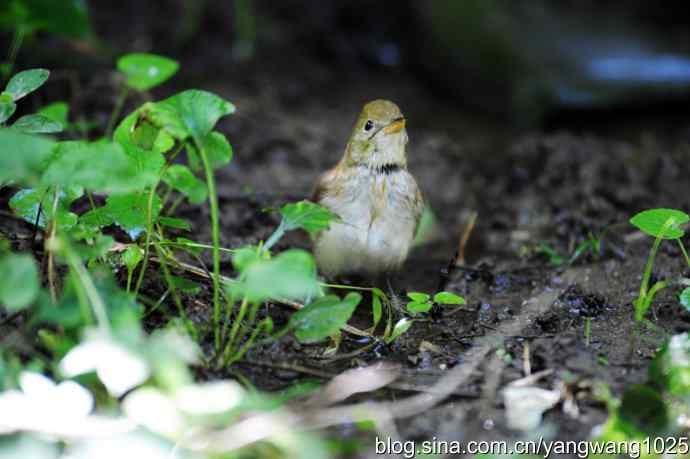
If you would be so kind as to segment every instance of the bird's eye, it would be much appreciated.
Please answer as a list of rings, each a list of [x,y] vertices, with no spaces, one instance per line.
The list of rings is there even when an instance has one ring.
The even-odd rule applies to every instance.
[[[367,120],[366,125],[365,123],[364,130],[366,131],[370,131],[374,126],[373,122],[371,120]]]

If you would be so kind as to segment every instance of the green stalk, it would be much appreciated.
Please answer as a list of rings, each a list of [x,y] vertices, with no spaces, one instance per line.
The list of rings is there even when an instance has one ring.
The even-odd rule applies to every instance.
[[[195,143],[205,171],[208,190],[208,196],[211,214],[212,232],[213,284],[213,311],[214,341],[216,352],[220,353],[221,346],[220,333],[221,308],[220,301],[220,240],[219,213],[214,174],[203,144],[199,140],[195,139]]]
[[[25,34],[25,30],[23,26],[18,26],[15,30],[8,54],[7,64],[8,64],[7,70],[6,79],[10,78],[13,72],[15,62],[19,51],[22,45]]]
[[[269,251],[285,233],[285,226],[284,221],[281,220],[281,222],[277,228],[266,241],[263,245],[262,251],[266,252]]]
[[[225,366],[229,365],[237,361],[241,360],[245,353],[251,348],[259,334],[263,328],[268,328],[268,326],[264,327],[264,321],[263,321],[255,328],[250,337],[244,345],[232,357],[227,359],[224,363]]]
[[[678,238],[677,241],[683,254],[683,255],[688,266],[689,268],[690,266],[690,259],[686,250],[680,238]]]
[[[660,246],[662,239],[661,235],[656,238],[652,248],[648,256],[646,263],[644,272],[643,277],[640,288],[639,297],[641,299],[646,298],[648,287],[649,282],[653,268],[654,264],[655,257]]]
[[[199,243],[191,242],[164,241],[156,243],[159,245],[170,245],[182,247],[188,247],[208,249],[213,249],[213,246]],[[223,247],[219,247],[219,251],[230,253],[235,253],[237,249],[230,249]]]
[[[196,331],[187,317],[180,297],[175,286],[167,264],[165,255],[157,244],[154,244],[158,258],[159,258],[164,277],[172,294],[172,295],[180,316],[190,336],[196,336]]]
[[[153,228],[153,202],[155,194],[159,181],[157,181],[150,189],[147,205],[147,225],[143,259],[141,265],[140,271],[134,291],[135,297],[139,293],[147,267],[151,241],[151,235]]]
[[[110,139],[114,130],[115,124],[120,115],[121,112],[129,92],[128,86],[124,86],[120,92],[117,99],[109,120],[105,134],[106,138]]]
[[[233,322],[228,341],[226,345],[224,353],[226,356],[224,361],[227,361],[232,354],[232,351],[239,327],[243,319],[246,314],[249,303],[247,297],[245,296],[242,301],[238,313]]]
[[[110,335],[111,331],[107,315],[107,310],[105,304],[100,296],[90,275],[83,265],[78,256],[72,251],[67,242],[63,240],[61,246],[63,253],[70,268],[78,278],[85,294],[89,301],[93,310],[99,329],[105,334]]]
[[[254,325],[260,304],[257,302],[253,302],[249,311],[249,316],[245,327],[240,326],[239,333],[236,339],[231,343],[233,347],[239,346],[242,342],[246,334],[246,330],[251,329]]]

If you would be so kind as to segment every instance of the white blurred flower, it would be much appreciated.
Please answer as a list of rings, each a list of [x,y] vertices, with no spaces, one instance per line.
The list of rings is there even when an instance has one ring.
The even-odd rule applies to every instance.
[[[133,428],[133,424],[125,419],[115,419],[91,415],[94,403],[91,393],[74,381],[67,381],[57,384],[41,374],[30,372],[21,372],[19,380],[21,390],[11,390],[0,393],[0,433],[9,433],[17,431],[28,431],[39,432],[60,437],[77,438],[105,435],[127,431]]]
[[[199,416],[218,414],[228,411],[238,405],[241,401],[244,393],[242,388],[236,383],[232,381],[214,381],[205,383],[188,385],[179,388],[174,394],[174,399],[176,404],[180,410],[190,415]]]
[[[98,377],[108,390],[111,395],[118,397],[147,380],[150,374],[148,366],[144,359],[112,340],[101,338],[96,338],[78,345],[67,354],[60,363],[60,369],[63,375],[70,377],[89,372],[95,371]]]
[[[151,387],[140,388],[127,395],[122,404],[123,411],[129,419],[150,430],[170,438],[178,439],[204,425],[199,418],[221,414],[235,408],[241,401],[245,391],[234,381],[216,381],[199,384],[191,384],[183,386],[174,391],[170,395]]]
[[[190,457],[187,452],[175,450],[174,446],[161,439],[139,431],[126,434],[113,436],[106,438],[79,442],[70,446],[60,459],[119,459],[123,458],[132,459],[180,459]]]

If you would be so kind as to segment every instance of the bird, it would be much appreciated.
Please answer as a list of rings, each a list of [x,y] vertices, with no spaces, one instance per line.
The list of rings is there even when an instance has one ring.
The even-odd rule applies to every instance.
[[[365,104],[355,124],[341,160],[331,169],[322,174],[314,189],[312,201],[328,209],[339,218],[315,236],[313,243],[313,250],[319,273],[330,279],[351,275],[360,276],[378,283],[384,277],[390,286],[390,276],[400,270],[410,251],[424,207],[424,199],[415,179],[407,167],[406,147],[408,140],[406,121],[399,107],[391,101],[379,99]]]

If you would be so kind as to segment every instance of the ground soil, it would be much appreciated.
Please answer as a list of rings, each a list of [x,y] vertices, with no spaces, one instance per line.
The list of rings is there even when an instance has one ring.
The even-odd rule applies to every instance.
[[[384,360],[403,365],[402,381],[418,387],[428,386],[450,369],[463,364],[466,353],[506,322],[520,317],[525,304],[545,291],[559,292],[547,311],[494,345],[503,358],[492,352],[456,395],[423,414],[396,422],[401,436],[407,439],[438,438],[461,440],[521,438],[522,434],[506,429],[500,388],[523,375],[525,346],[532,371],[554,370],[536,384],[548,389],[563,385],[576,396],[577,412],[564,413],[562,403],[546,413],[540,432],[550,438],[585,439],[606,419],[605,405],[588,390],[596,382],[606,383],[614,396],[620,396],[625,386],[646,381],[649,360],[667,336],[690,329],[690,315],[678,305],[676,287],[660,293],[648,317],[657,328],[634,328],[632,301],[636,294],[651,241],[626,222],[637,211],[653,207],[690,208],[690,116],[684,120],[655,113],[645,117],[570,114],[544,130],[515,130],[506,122],[463,111],[458,102],[444,99],[405,72],[364,69],[349,73],[313,58],[271,56],[259,62],[237,63],[226,57],[220,43],[209,43],[203,57],[188,58],[200,67],[186,70],[166,91],[193,86],[211,90],[236,104],[238,111],[218,125],[234,147],[233,163],[218,172],[223,247],[236,247],[265,239],[279,222],[276,216],[261,210],[308,197],[318,175],[338,161],[357,113],[366,100],[385,97],[398,103],[408,119],[409,165],[438,221],[434,240],[415,249],[405,267],[393,281],[400,298],[407,291],[434,292],[442,281],[442,272],[456,254],[459,239],[473,210],[479,215],[468,245],[465,263],[451,270],[444,288],[468,299],[462,308],[440,307],[414,324],[410,331],[391,345],[382,345],[347,358],[323,360],[326,344],[305,346],[288,336],[275,343],[253,349],[242,364],[219,372],[198,371],[200,379],[241,375],[262,390],[282,390],[300,380],[316,378],[308,369],[335,375],[346,369]],[[589,234],[603,235],[600,255],[586,254],[571,264],[554,265],[537,247],[545,242],[567,258]],[[79,102],[96,119],[107,118],[101,91],[92,90],[111,78],[105,69],[99,79],[79,74],[86,95]],[[663,244],[654,273],[659,279],[689,275],[676,245]],[[194,224],[188,238],[207,243],[211,240],[206,206],[181,206],[179,214]],[[185,298],[191,317],[208,317],[207,297]],[[2,215],[2,230],[22,239],[30,229]],[[355,352],[367,343],[346,333],[337,356]],[[411,393],[385,389],[355,399],[395,400]],[[266,310],[280,326],[293,311],[283,305],[269,304]],[[310,246],[306,237],[291,233],[275,249]],[[155,298],[163,287],[153,270],[145,285],[145,293]],[[365,329],[370,322],[366,298],[352,323]],[[354,428],[328,432],[337,438],[362,437]],[[223,274],[234,275],[228,258],[223,258]],[[147,324],[151,329],[161,324],[155,314]],[[585,339],[585,323],[592,322],[589,343]],[[3,192],[1,206],[6,212],[9,193]],[[635,350],[630,354],[631,337],[636,337]]]

